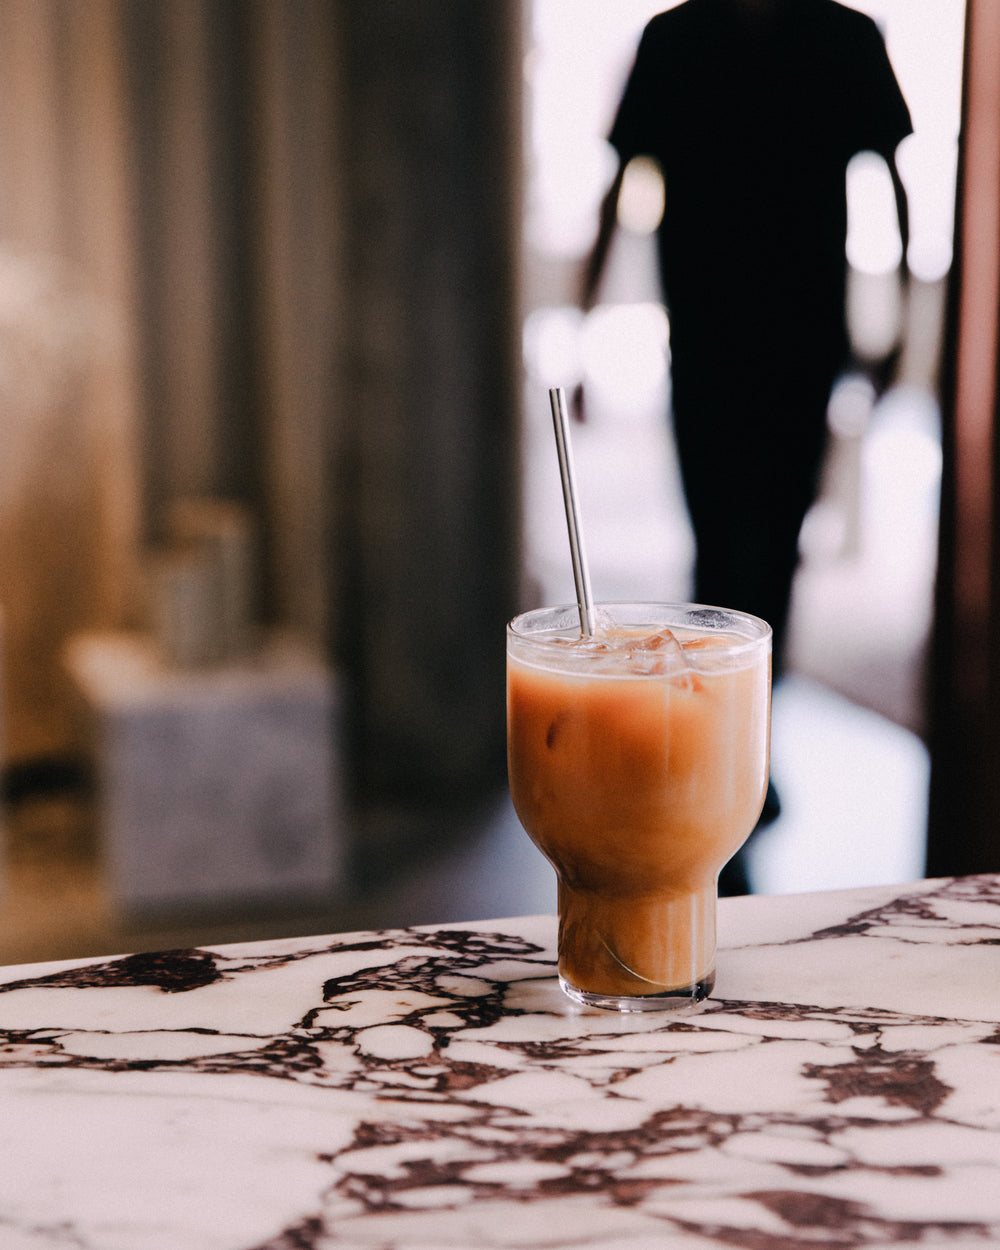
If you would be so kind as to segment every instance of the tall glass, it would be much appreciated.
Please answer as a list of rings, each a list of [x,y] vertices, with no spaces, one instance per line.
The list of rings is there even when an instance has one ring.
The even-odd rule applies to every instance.
[[[553,865],[558,876],[559,974],[563,989],[574,1001],[624,1012],[695,1007],[714,985],[718,872],[751,833],[764,801],[769,761],[771,629],[764,621],[744,613],[688,604],[614,603],[597,605],[598,629],[593,638],[581,638],[577,606],[538,609],[516,617],[507,628],[508,772],[513,803],[525,831]]]

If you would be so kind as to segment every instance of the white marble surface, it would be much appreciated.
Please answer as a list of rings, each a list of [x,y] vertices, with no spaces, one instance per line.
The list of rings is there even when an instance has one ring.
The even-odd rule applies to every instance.
[[[822,894],[723,900],[718,986],[705,1012],[684,1018],[586,1013],[564,999],[554,981],[550,916],[0,969],[0,1246],[5,1250],[357,1250],[536,1247],[797,1250],[867,1246],[913,1247],[1000,1246],[1000,875]]]

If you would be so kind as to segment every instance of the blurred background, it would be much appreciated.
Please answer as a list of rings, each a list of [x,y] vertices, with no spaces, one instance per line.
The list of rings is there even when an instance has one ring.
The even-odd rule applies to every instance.
[[[604,139],[643,23],[667,3],[585,0],[0,0],[0,654],[3,863],[0,867],[0,963],[271,936],[552,911],[553,874],[519,829],[505,792],[503,623],[518,610],[573,595],[545,389],[587,378],[594,408],[575,445],[595,592],[601,597],[685,598],[692,554],[668,426],[667,326],[650,261],[658,188],[640,178],[629,191],[601,304],[584,319],[572,300],[611,167]],[[851,324],[858,367],[835,391],[824,493],[804,528],[789,675],[776,691],[774,765],[784,811],[754,850],[753,888],[766,892],[835,887],[990,868],[992,723],[982,708],[991,685],[992,568],[980,545],[960,541],[966,494],[983,505],[976,534],[993,533],[991,457],[971,456],[983,480],[961,476],[962,448],[993,438],[996,328],[978,392],[963,391],[962,346],[969,317],[963,251],[976,248],[995,278],[991,215],[963,243],[965,154],[982,132],[987,172],[997,111],[970,125],[969,49],[997,49],[987,9],[974,45],[961,0],[857,0],[880,24],[916,128],[899,159],[911,206],[910,283],[903,289],[884,168],[863,160],[850,171]],[[956,655],[983,658],[987,680],[958,675],[976,713],[941,694]],[[963,848],[954,854],[955,794],[982,794],[985,807],[962,812]],[[978,586],[960,556],[972,550],[985,570]]]

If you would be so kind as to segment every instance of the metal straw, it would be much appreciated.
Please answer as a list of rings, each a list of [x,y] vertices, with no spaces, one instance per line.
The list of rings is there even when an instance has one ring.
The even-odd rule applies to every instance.
[[[578,514],[567,410],[563,388],[551,388],[549,392],[562,485],[577,601],[579,609],[581,633],[588,638],[595,634],[595,616],[581,528]]]

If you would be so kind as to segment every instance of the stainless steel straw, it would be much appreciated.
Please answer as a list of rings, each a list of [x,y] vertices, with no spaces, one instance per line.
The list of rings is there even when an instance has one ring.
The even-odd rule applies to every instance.
[[[563,388],[550,388],[549,393],[552,412],[568,531],[575,586],[580,618],[581,633],[589,638],[595,633],[595,618],[587,564],[578,512],[566,402]]]

